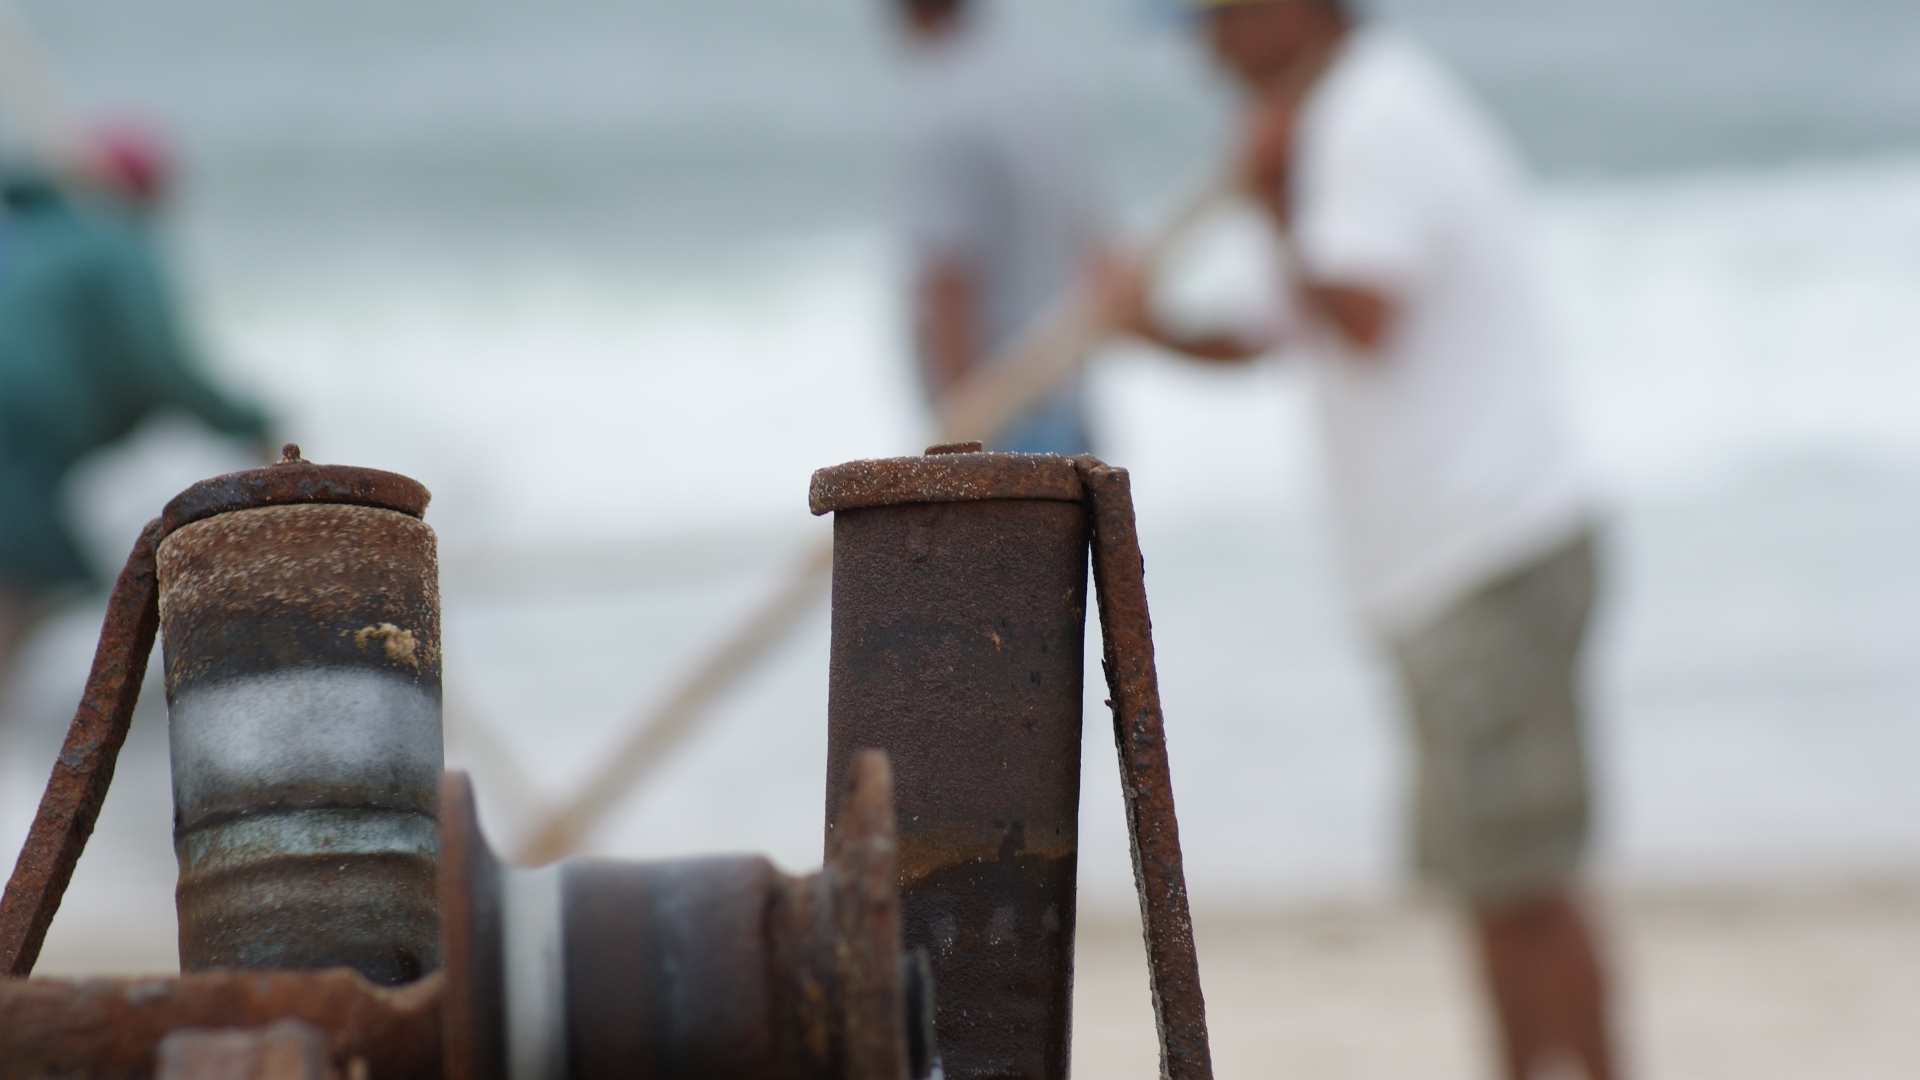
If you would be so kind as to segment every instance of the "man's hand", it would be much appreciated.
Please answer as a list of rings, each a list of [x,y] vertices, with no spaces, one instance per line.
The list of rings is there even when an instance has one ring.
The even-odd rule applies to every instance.
[[[917,292],[917,313],[919,352],[923,381],[929,400],[936,400],[960,379],[981,358],[979,289],[972,268],[958,259],[939,260],[923,269]]]
[[[1090,285],[1103,320],[1113,333],[1136,336],[1152,340],[1158,336],[1158,326],[1150,310],[1149,300],[1150,282],[1146,269],[1134,260],[1107,251],[1092,260],[1088,270]]]
[[[1309,283],[1303,288],[1307,301],[1348,344],[1365,354],[1378,350],[1390,332],[1395,314],[1395,303],[1381,291],[1369,287],[1323,283]]]
[[[1109,256],[1096,262],[1091,271],[1094,291],[1109,330],[1116,335],[1129,335],[1196,360],[1218,364],[1235,364],[1248,361],[1268,350],[1272,344],[1251,342],[1229,335],[1188,336],[1171,333],[1152,312],[1149,297],[1151,280],[1145,267],[1136,261]]]
[[[1249,99],[1242,117],[1237,172],[1240,185],[1252,200],[1271,215],[1279,227],[1285,228],[1290,216],[1289,179],[1292,162],[1292,149],[1299,99],[1288,87],[1276,87]]]

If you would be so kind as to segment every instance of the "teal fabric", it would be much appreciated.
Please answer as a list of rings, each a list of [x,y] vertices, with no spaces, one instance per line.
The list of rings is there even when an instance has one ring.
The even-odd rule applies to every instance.
[[[138,219],[115,206],[72,201],[36,178],[15,175],[0,181],[6,209],[0,237],[0,580],[27,595],[46,595],[90,583],[93,576],[65,521],[59,493],[65,476],[80,458],[123,437],[152,413],[175,408],[196,417],[218,432],[257,439],[265,436],[269,422],[261,410],[226,397],[202,375],[177,323],[165,273]]]

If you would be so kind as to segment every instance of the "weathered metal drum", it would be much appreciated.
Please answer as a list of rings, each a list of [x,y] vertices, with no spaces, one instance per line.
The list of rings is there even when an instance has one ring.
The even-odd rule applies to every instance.
[[[499,865],[479,828],[465,776],[449,772],[443,797],[443,904],[447,987],[444,1080],[911,1080],[931,1073],[924,970],[901,956],[892,788],[884,756],[869,753],[854,762],[837,816],[838,840],[819,873],[788,877],[759,855],[655,862],[576,860],[532,870]]]
[[[812,510],[835,513],[829,711],[828,791],[837,791],[852,754],[871,746],[890,754],[897,779],[904,943],[929,953],[936,989],[936,1029],[946,1075],[957,1080],[1064,1080],[1068,1070],[1082,722],[1083,655],[1090,528],[1073,462],[1057,456],[932,452],[926,457],[849,463],[814,474]]]
[[[288,462],[197,484],[168,506],[157,560],[174,789],[180,953],[183,970],[353,967],[379,984],[406,982],[439,965],[436,794],[442,762],[440,623],[435,537],[421,519],[429,496],[420,484],[395,474],[301,462],[291,450]]]

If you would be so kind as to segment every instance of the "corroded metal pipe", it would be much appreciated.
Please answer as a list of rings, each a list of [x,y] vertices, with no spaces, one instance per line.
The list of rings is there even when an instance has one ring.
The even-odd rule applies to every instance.
[[[352,967],[379,984],[405,983],[438,966],[436,812],[442,749],[438,579],[434,533],[420,520],[429,496],[421,485],[393,474],[300,462],[295,449],[281,464],[196,484],[167,507],[157,561],[173,770],[181,963],[184,970]]]
[[[462,774],[448,773],[443,794],[443,906],[448,997],[444,1076],[450,1080],[904,1080],[930,1072],[923,1009],[927,994],[916,968],[901,963],[891,778],[884,756],[870,753],[854,763],[839,816],[841,837],[820,873],[796,877],[781,873],[763,856],[716,857],[660,862],[571,861],[533,870],[498,864],[475,820],[470,787]]]
[[[898,774],[903,932],[906,947],[927,949],[937,989],[936,1028],[946,1074],[956,1080],[1065,1080],[1068,1068],[1075,905],[1089,523],[1075,462],[1055,456],[959,453],[852,463],[816,473],[810,498],[815,513],[835,512],[828,783],[836,791],[855,752],[867,746],[887,750]]]

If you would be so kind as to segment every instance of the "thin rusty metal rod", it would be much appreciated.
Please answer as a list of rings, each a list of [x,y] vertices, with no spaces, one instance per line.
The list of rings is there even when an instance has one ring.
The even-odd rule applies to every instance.
[[[1162,1080],[1211,1080],[1212,1071],[1206,1019],[1184,874],[1144,580],[1144,562],[1138,541],[1128,473],[1084,455],[1075,459],[1085,486],[1093,525],[1092,562],[1103,641],[1103,666],[1107,677],[1136,885],[1140,902],[1160,1048]]]
[[[732,685],[756,668],[799,622],[823,591],[831,572],[832,545],[829,540],[809,549],[791,579],[686,675],[663,701],[637,715],[622,746],[569,803],[540,820],[518,857],[530,866],[555,861],[577,851],[590,831],[641,784],[696,726],[713,703]],[[1044,399],[1081,369],[1088,353],[1110,334],[1110,324],[1091,291],[1080,287],[1029,325],[1008,350],[972,368],[938,403],[937,443],[992,439],[1028,406]],[[1186,202],[1140,246],[1142,261],[1151,266],[1233,194],[1233,185],[1223,181],[1209,184]]]
[[[101,810],[134,712],[158,628],[158,592],[155,553],[163,530],[159,519],[143,528],[112,591],[86,688],[48,782],[32,826],[0,904],[0,973],[21,978],[32,972],[50,925]]]

